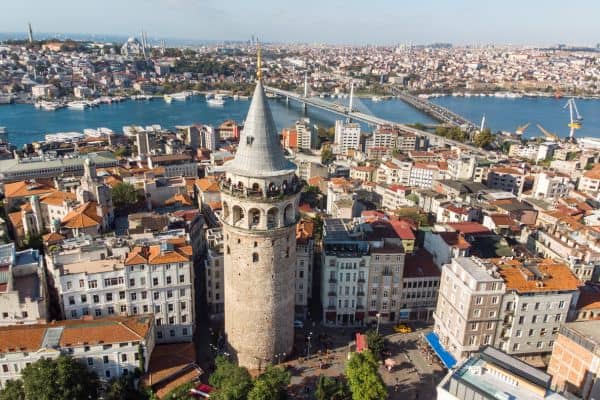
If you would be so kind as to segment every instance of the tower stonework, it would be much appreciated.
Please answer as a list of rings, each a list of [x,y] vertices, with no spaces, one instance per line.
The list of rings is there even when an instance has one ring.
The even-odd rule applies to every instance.
[[[250,369],[259,369],[291,353],[294,340],[294,272],[296,260],[296,227],[301,184],[295,173],[296,166],[285,158],[260,79],[255,90],[236,154],[233,160],[225,164],[225,176],[221,182],[222,200],[222,216],[224,240],[224,298],[225,332],[228,345],[239,364]]]

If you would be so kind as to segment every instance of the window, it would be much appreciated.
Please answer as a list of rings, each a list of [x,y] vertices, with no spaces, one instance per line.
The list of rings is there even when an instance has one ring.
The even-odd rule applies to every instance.
[[[558,308],[562,309],[562,307],[563,309],[565,305],[565,301],[560,301],[559,304]]]
[[[134,301],[137,299],[137,293],[133,292],[130,295],[131,300]]]
[[[127,360],[127,354],[123,353],[122,355],[121,353],[121,360],[122,362],[126,362]]]
[[[120,306],[120,312],[122,313],[126,313],[127,309],[126,304],[125,306],[124,304]]]
[[[77,318],[78,314],[77,316],[77,310],[71,310],[71,318]]]
[[[80,279],[79,282],[79,287],[82,288],[85,286],[85,281],[82,279]]]
[[[161,309],[161,306],[159,305],[155,305],[154,307],[155,313],[160,313]]]
[[[95,309],[95,316],[101,316],[102,314],[102,313],[101,309]]]
[[[135,279],[133,278],[132,277],[129,281],[129,283],[130,287],[134,287],[135,285]]]
[[[167,306],[168,310],[168,312],[173,312],[174,308],[173,304],[171,303],[170,302]]]
[[[179,274],[179,283],[184,283],[185,281],[185,275],[181,274],[180,276]]]
[[[153,279],[153,286],[157,286],[158,284],[158,279],[159,278],[155,277]]]
[[[259,261],[259,257],[258,253],[253,253],[252,256],[252,260],[253,262],[257,262]]]
[[[556,314],[555,318],[555,322],[560,322],[561,320],[561,314]]]
[[[111,375],[109,370],[106,370],[105,373],[106,378],[110,378]]]
[[[166,279],[166,284],[170,285],[172,282],[172,278],[171,276],[167,276]]]
[[[74,305],[75,303],[74,296],[70,296],[68,297],[69,305]]]
[[[113,315],[114,313],[114,308],[113,306],[109,306],[108,309],[108,313],[109,315]]]
[[[104,357],[103,355],[103,362],[104,364],[108,364],[109,362],[109,357],[105,355]]]
[[[173,318],[172,316],[168,318],[168,321],[170,325],[173,325],[175,322],[174,316]]]
[[[158,300],[160,297],[160,292],[156,291],[154,293],[153,291],[153,296],[154,300]]]
[[[481,305],[483,302],[483,298],[481,297],[477,297],[476,299],[476,303],[477,305]]]
[[[189,335],[188,334],[188,330],[187,328],[183,328],[182,330],[182,334],[185,336]]]
[[[175,336],[175,330],[171,329],[170,332],[170,336],[173,337]]]
[[[148,292],[144,291],[142,292],[141,293],[141,297],[144,301],[147,297],[147,293]]]
[[[120,291],[119,294],[119,299],[121,300],[125,299],[125,293],[124,291]]]
[[[87,362],[88,366],[93,366],[94,362],[93,358],[89,357],[88,359],[87,357]]]
[[[97,288],[97,281],[95,280],[91,280],[89,281],[88,282],[88,287],[91,288]]]
[[[83,294],[80,297],[81,303],[86,303],[87,301],[87,295]]]
[[[521,337],[522,335],[522,330],[517,330],[516,333],[516,337]]]
[[[185,288],[181,288],[179,291],[180,298],[181,297],[182,297],[186,295],[186,290]]]
[[[158,339],[162,339],[163,338],[163,334],[162,331],[157,331],[157,337]]]
[[[167,298],[172,298],[173,296],[173,292],[172,290],[168,290],[167,293]]]
[[[113,296],[112,293],[107,293],[106,296],[106,301],[109,302],[113,300]]]
[[[66,284],[67,289],[70,290],[72,288],[72,284],[71,281],[68,281]]]

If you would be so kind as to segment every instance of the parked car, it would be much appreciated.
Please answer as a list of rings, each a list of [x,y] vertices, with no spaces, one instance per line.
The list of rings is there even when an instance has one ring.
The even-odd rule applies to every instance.
[[[393,328],[396,333],[408,333],[412,332],[412,327],[411,329],[408,325],[404,324],[400,323],[402,324],[398,324]]]
[[[294,323],[294,328],[300,328],[300,329],[304,327],[304,325],[303,321],[297,320],[295,320]]]

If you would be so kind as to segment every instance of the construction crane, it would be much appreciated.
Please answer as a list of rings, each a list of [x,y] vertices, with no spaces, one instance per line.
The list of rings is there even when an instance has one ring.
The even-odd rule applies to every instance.
[[[517,128],[515,132],[518,135],[523,135],[525,131],[530,125],[532,123],[527,123],[518,127]]]
[[[548,140],[557,141],[559,141],[559,137],[555,134],[548,131],[539,124],[536,124],[537,128],[541,131]]]
[[[569,108],[570,117],[570,121],[568,125],[570,129],[569,138],[570,141],[574,141],[575,130],[582,128],[582,121],[583,119],[578,110],[574,98],[570,98],[567,102],[564,108]]]

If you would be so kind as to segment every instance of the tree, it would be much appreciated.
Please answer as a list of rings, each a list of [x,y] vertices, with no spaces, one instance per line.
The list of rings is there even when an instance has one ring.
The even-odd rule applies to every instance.
[[[473,144],[478,147],[483,148],[487,147],[488,146],[493,142],[494,138],[489,128],[485,128],[480,132],[476,134],[473,140]]]
[[[290,373],[279,367],[272,366],[268,366],[264,373],[255,380],[253,388],[250,391],[248,395],[248,400],[282,400],[286,398],[286,388],[289,383],[291,378]]]
[[[385,385],[381,377],[378,372],[378,366],[374,356],[369,350],[358,353],[353,353],[345,368],[345,372],[349,385],[353,400],[377,400],[387,398],[388,393]]]
[[[214,395],[211,392],[211,398],[218,400],[245,400],[249,392],[252,388],[252,383],[251,376],[245,368],[236,365],[223,356],[218,356],[215,361],[216,365],[216,369],[209,379],[209,384],[217,389]]]
[[[105,394],[104,399],[109,400],[148,400],[147,394],[136,388],[134,380],[134,375],[124,375],[110,382]]]
[[[0,392],[0,400],[25,400],[25,393],[23,388],[23,384],[21,380],[8,380],[5,384],[4,388]]]
[[[112,197],[114,205],[118,208],[125,207],[135,204],[137,201],[137,192],[134,186],[130,184],[121,182],[117,184],[112,190]]]
[[[415,193],[411,193],[406,196],[406,199],[410,201],[414,204],[418,204],[419,202],[419,196]]]
[[[97,376],[93,372],[89,371],[85,365],[68,356],[61,355],[55,360],[43,358],[23,369],[22,373],[23,387],[26,399],[47,400],[97,399],[99,385]]]
[[[321,162],[323,165],[327,165],[331,163],[331,162],[335,160],[335,157],[330,147],[328,146],[327,146],[322,149],[321,154]]]
[[[317,400],[348,400],[352,397],[349,389],[346,383],[342,380],[338,378],[334,378],[327,376],[321,375],[318,380],[315,394]]]
[[[367,342],[368,348],[377,359],[380,359],[382,353],[384,349],[384,340],[383,336],[376,331],[372,329],[366,332]]]

